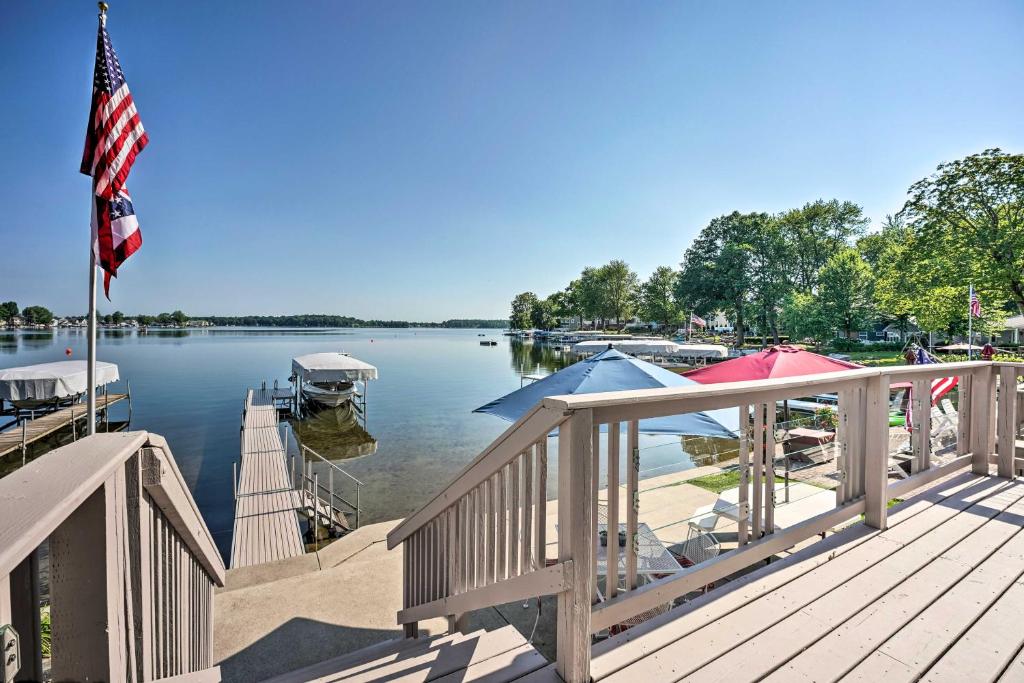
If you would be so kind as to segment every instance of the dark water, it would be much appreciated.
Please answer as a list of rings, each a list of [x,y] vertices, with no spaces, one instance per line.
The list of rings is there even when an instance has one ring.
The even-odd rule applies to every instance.
[[[164,435],[225,558],[229,553],[233,510],[231,478],[232,462],[238,458],[240,414],[246,389],[277,378],[286,387],[292,356],[323,351],[345,351],[378,367],[381,379],[369,383],[365,430],[330,412],[297,426],[300,441],[331,458],[366,484],[361,498],[363,524],[403,517],[434,496],[459,470],[509,425],[496,417],[471,413],[472,409],[520,387],[522,374],[554,372],[570,361],[562,354],[544,346],[514,343],[492,330],[281,330],[217,329],[136,332],[100,331],[98,359],[119,364],[121,378],[130,381],[133,398],[132,427]],[[84,331],[0,332],[0,368],[63,360],[68,347],[77,360],[87,357]],[[691,458],[682,451],[678,437],[642,437],[642,469],[651,476],[694,466]],[[480,334],[499,341],[496,347],[479,346]],[[113,418],[126,418],[126,407],[117,406]],[[701,447],[687,442],[687,449],[697,454]],[[123,382],[111,390],[124,390]]]

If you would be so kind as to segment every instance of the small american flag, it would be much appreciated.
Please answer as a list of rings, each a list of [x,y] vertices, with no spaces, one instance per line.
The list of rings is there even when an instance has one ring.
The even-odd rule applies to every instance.
[[[980,318],[982,314],[980,300],[977,294],[971,285],[970,294],[970,301],[969,308],[971,317]]]
[[[90,116],[81,168],[82,173],[93,177],[94,199],[92,228],[94,249],[98,262],[104,271],[104,285],[108,300],[110,277],[116,277],[119,266],[141,246],[142,238],[130,198],[124,185],[137,155],[148,143],[148,137],[142,125],[116,54],[105,27],[106,17],[101,13],[99,22],[93,93]]]
[[[690,320],[691,324],[704,328],[707,326],[706,320],[698,316],[694,313],[691,313]]]

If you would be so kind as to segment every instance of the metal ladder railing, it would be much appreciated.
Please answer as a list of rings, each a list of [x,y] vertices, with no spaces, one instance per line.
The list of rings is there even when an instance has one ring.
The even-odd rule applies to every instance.
[[[326,516],[333,527],[335,514],[347,521],[347,513],[355,513],[355,523],[352,529],[359,528],[361,512],[361,489],[364,483],[307,446],[300,444],[302,463],[297,480],[296,475],[296,455],[290,455],[290,475],[293,486],[309,496],[314,508],[314,519],[318,520],[321,514],[319,506],[324,504]],[[335,489],[335,471],[345,480],[349,480],[355,484],[354,501],[345,497],[340,490]],[[313,471],[313,465],[317,460],[328,466],[327,486],[320,483],[319,473]],[[307,458],[307,454],[313,457]]]

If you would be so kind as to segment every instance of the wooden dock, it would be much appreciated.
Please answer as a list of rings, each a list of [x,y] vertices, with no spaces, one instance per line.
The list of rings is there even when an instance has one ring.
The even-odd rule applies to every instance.
[[[86,420],[87,406],[83,402],[48,413],[23,423],[23,426],[15,427],[0,433],[0,457],[19,450],[56,432],[71,427],[79,428],[79,422]],[[110,406],[128,398],[128,394],[111,393],[97,396],[97,414]]]
[[[273,390],[249,390],[246,397],[244,419],[241,437],[241,464],[236,492],[235,516],[231,558],[232,568],[254,565],[301,555],[305,552],[297,511],[301,505],[299,492],[294,489],[286,465],[286,452],[277,427],[278,417],[273,398]]]

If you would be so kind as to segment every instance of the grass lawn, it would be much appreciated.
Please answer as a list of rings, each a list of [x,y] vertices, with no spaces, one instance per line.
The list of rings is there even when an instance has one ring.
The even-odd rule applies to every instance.
[[[874,367],[896,365],[902,364],[904,360],[902,356],[899,352],[889,351],[857,351],[848,353],[852,362],[858,363]]]
[[[740,481],[740,474],[739,470],[731,470],[687,480],[685,483],[691,484],[714,493],[719,494],[726,490],[739,487]],[[782,483],[785,481],[782,477],[776,476],[776,483]]]

